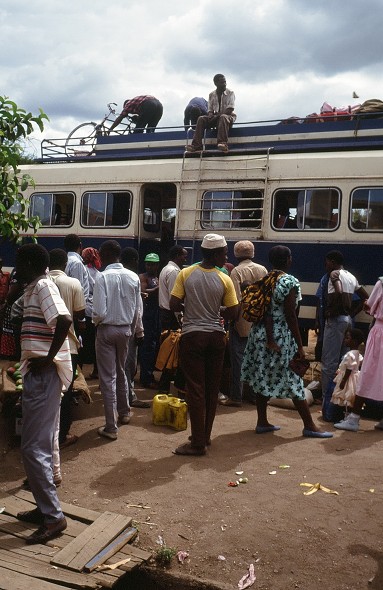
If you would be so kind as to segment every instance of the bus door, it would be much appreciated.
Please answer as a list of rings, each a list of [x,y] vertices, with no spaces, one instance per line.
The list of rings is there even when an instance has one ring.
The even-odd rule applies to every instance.
[[[139,225],[139,253],[140,269],[143,269],[145,255],[151,252],[157,253],[160,257],[161,266],[167,263],[167,257],[169,249],[174,245],[175,241],[174,237],[175,227],[177,189],[175,184],[171,183],[150,183],[143,185],[141,191],[141,201]]]

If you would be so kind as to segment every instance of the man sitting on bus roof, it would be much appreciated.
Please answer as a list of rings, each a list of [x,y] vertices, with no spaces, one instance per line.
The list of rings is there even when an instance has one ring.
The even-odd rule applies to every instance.
[[[109,133],[117,126],[119,125],[123,118],[129,115],[134,115],[135,128],[133,133],[143,133],[146,127],[146,132],[149,133],[154,132],[163,114],[163,106],[159,100],[153,96],[149,95],[142,95],[131,99],[127,99],[124,103],[123,109],[111,126],[109,130]]]
[[[234,114],[235,98],[234,92],[226,88],[226,77],[222,74],[216,74],[213,79],[216,89],[209,94],[208,110],[208,114],[199,117],[197,123],[193,139],[191,145],[186,146],[186,150],[190,152],[198,152],[202,150],[202,142],[205,129],[217,128],[217,148],[224,152],[228,152],[228,136],[230,128],[236,119],[236,115]]]

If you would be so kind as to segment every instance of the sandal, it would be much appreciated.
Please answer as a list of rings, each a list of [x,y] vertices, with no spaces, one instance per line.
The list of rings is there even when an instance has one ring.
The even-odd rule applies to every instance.
[[[65,448],[78,442],[79,437],[75,435],[67,435],[65,440],[61,443],[59,443],[59,445],[60,449]]]
[[[193,447],[190,443],[186,443],[176,448],[173,452],[173,454],[179,455],[190,456],[201,456],[206,454],[206,447]]]

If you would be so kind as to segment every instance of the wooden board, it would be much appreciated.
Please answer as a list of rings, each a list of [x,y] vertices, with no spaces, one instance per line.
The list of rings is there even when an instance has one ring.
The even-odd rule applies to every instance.
[[[135,538],[137,534],[137,529],[133,527],[130,527],[126,529],[112,541],[103,549],[93,557],[90,561],[86,563],[84,568],[86,572],[91,572],[104,563],[115,554],[117,553],[119,549]]]
[[[19,555],[10,551],[0,550],[0,569],[6,569],[14,572],[18,572],[31,577],[52,582],[64,583],[72,588],[86,588],[93,589],[98,587],[98,582],[92,577],[88,575],[75,572],[65,571],[53,567],[49,564],[31,557]],[[0,585],[1,588],[1,580]]]
[[[53,583],[38,579],[32,578],[27,575],[17,572],[8,570],[0,567],[0,571],[1,589],[4,590],[63,590],[63,586]]]
[[[56,565],[77,571],[82,571],[87,562],[103,549],[125,529],[131,525],[132,519],[121,515],[109,512],[105,512],[96,520],[84,530],[81,534],[55,555],[51,561],[52,564]]]
[[[101,513],[96,511],[77,506],[60,501],[61,508],[65,515],[76,519],[86,523],[92,523],[99,517]],[[18,498],[31,502],[35,504],[34,498],[32,493],[23,490],[19,490],[15,495]]]

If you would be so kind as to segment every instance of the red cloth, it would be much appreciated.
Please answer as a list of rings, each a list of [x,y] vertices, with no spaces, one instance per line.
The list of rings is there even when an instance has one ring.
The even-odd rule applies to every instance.
[[[10,274],[11,273],[7,272],[0,271],[0,304],[4,303],[8,293],[10,280]]]
[[[89,267],[95,267],[98,271],[101,267],[101,261],[98,250],[94,248],[90,247],[86,248],[82,251],[82,257],[85,264]]]

